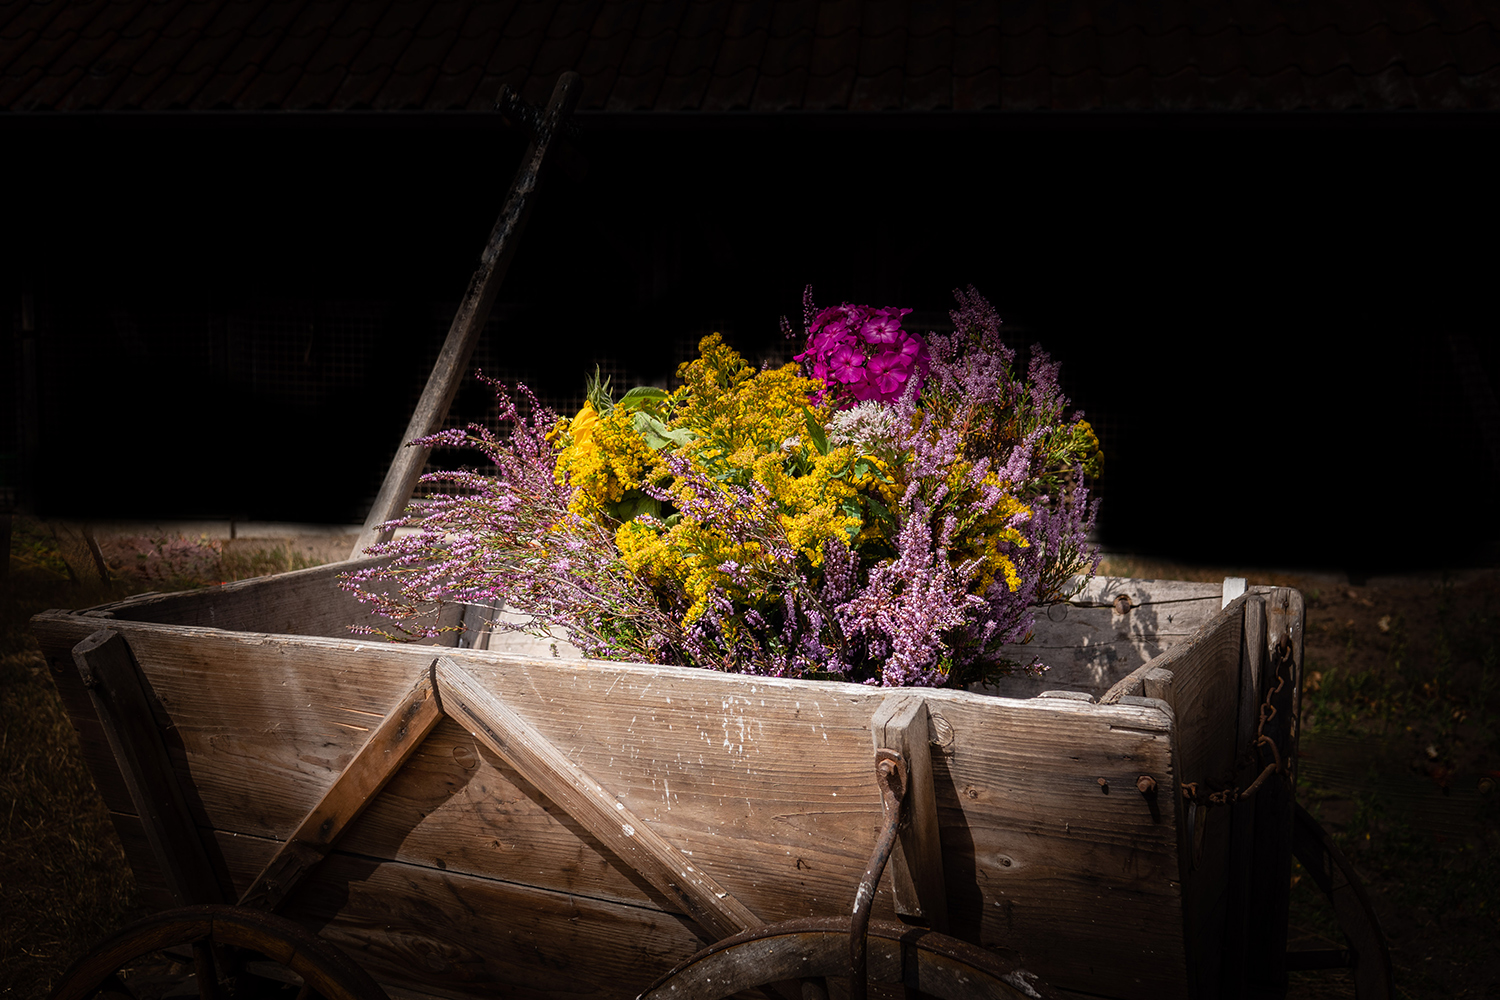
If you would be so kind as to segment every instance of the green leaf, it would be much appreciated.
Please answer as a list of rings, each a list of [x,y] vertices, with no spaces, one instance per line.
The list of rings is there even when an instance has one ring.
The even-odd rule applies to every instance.
[[[660,518],[662,502],[638,490],[628,490],[620,501],[606,505],[607,512],[613,517],[622,522],[629,521],[642,514],[648,514]]]
[[[808,438],[820,455],[828,455],[829,447],[824,427],[819,423],[810,409],[804,405],[803,409]]]
[[[669,429],[661,420],[645,410],[637,410],[632,417],[632,426],[653,450],[661,451],[671,446],[683,446],[694,438],[690,429],[684,428]]]
[[[630,410],[653,409],[655,404],[667,398],[668,394],[665,390],[651,386],[638,386],[629,390],[615,405]]]
[[[866,495],[864,498],[868,507],[878,520],[884,523],[894,530],[898,527],[896,519],[889,509],[874,496]]]
[[[601,375],[600,367],[596,365],[594,375],[586,380],[585,394],[587,400],[601,416],[610,412],[614,405],[610,392],[610,377]]]

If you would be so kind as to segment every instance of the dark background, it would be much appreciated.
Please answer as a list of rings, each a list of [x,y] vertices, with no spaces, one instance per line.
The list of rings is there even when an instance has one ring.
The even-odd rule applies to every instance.
[[[555,406],[574,406],[596,361],[622,382],[661,380],[713,329],[754,358],[782,351],[777,317],[800,319],[802,286],[811,282],[818,302],[911,306],[918,324],[945,322],[953,287],[972,283],[995,304],[1017,344],[1038,343],[1063,362],[1064,388],[1098,426],[1106,454],[1100,539],[1112,549],[1197,561],[1374,572],[1494,561],[1495,415],[1493,130],[1387,116],[1246,116],[939,117],[739,116],[635,124],[581,115],[572,170],[550,169],[475,362],[491,374],[525,379]],[[362,521],[505,196],[523,141],[491,115],[73,116],[9,127],[4,316],[15,404],[5,407],[8,472],[23,504],[44,517],[221,517],[342,523]],[[487,396],[471,379],[455,418],[483,419]]]

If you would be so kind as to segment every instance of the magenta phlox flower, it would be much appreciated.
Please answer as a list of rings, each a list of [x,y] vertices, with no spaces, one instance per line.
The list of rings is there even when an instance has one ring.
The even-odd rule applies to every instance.
[[[834,378],[843,383],[850,384],[862,381],[866,376],[865,366],[866,356],[851,346],[844,346],[837,349],[830,360],[829,369]]]
[[[881,396],[889,397],[897,394],[910,376],[912,365],[912,357],[906,354],[893,354],[887,353],[871,358],[868,367],[869,375]]]
[[[831,393],[843,409],[863,401],[894,402],[913,381],[919,385],[929,366],[924,339],[901,328],[902,319],[912,311],[908,308],[888,307],[880,308],[846,303],[816,312],[809,325],[806,348],[793,359],[803,364],[807,375],[825,382],[826,388],[818,394],[816,401]]]
[[[873,310],[869,318],[860,325],[860,335],[868,344],[895,344],[904,332],[901,328],[902,318],[913,310],[906,308],[884,308],[877,310]]]

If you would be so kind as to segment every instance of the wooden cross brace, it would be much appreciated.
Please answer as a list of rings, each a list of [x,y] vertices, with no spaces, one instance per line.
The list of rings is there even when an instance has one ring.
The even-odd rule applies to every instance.
[[[445,715],[451,716],[669,899],[680,905],[714,940],[763,925],[763,921],[645,823],[494,694],[486,690],[457,662],[447,656],[437,659],[377,727],[368,741],[242,896],[239,903],[274,910],[310,869],[325,857],[340,836]]]
[[[312,871],[445,716],[451,716],[657,890],[693,918],[711,941],[763,926],[765,922],[627,807],[449,655],[436,658],[375,728],[363,746],[240,897],[238,904],[273,912]],[[184,904],[220,899],[217,882],[148,707],[148,687],[138,673],[125,640],[114,630],[101,630],[74,649],[74,658],[95,699],[96,707],[174,895]],[[942,932],[947,916],[928,739],[928,712],[923,698],[905,692],[885,700],[871,723],[876,752],[894,751],[908,762],[910,820],[901,831],[891,871],[897,912]]]

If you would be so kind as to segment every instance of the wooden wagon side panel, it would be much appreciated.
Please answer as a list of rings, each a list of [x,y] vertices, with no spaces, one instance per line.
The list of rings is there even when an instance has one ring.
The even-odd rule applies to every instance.
[[[1169,789],[1175,779],[1172,746],[1174,722],[1169,711],[1147,706],[1099,706],[1060,700],[982,702],[968,699],[928,706],[955,732],[952,742],[934,754],[952,926],[979,928],[977,944],[1016,953],[1024,965],[1058,987],[1110,997],[1178,997],[1187,995],[1175,818],[1155,797],[1140,794],[1136,782],[1144,774]]]
[[[581,669],[463,654],[457,658],[492,690],[503,692],[515,708],[678,848],[708,867],[722,885],[767,921],[845,911],[880,826],[868,727],[887,692],[860,686],[738,678],[700,672],[599,664]],[[1167,788],[1172,782],[1170,716],[1157,708],[986,698],[958,692],[924,692],[944,743],[934,764],[944,833],[946,887],[954,923],[985,945],[1015,949],[1024,937],[1028,961],[1084,989],[1124,996],[1182,995],[1175,821],[1135,791],[1138,775],[1153,772]],[[1096,941],[1100,927],[1141,927],[1142,935],[1109,942]],[[1142,969],[1139,985],[1119,992],[1121,963]],[[876,900],[877,914],[889,915],[892,904],[884,888]],[[1099,957],[1087,968],[1075,958],[1082,947]],[[575,707],[590,706],[586,726]]]
[[[371,609],[339,586],[340,575],[380,562],[375,558],[318,566],[271,576],[232,582],[217,587],[180,592],[143,594],[87,611],[88,616],[109,619],[214,628],[227,631],[358,639],[349,632],[352,625],[390,626],[390,621],[374,614]],[[446,608],[438,624],[449,627],[458,623],[463,611],[457,605]],[[458,634],[448,633],[429,644],[454,646]]]
[[[586,895],[547,890],[339,851],[331,855],[279,911],[312,928],[344,950],[381,981],[423,996],[513,996],[524,1000],[575,1000],[578,996],[630,997],[702,946],[687,919],[649,907],[626,905]],[[273,839],[221,832],[209,835],[237,885],[247,885],[281,845]],[[162,910],[173,905],[153,864],[139,817],[121,817],[122,839],[140,885],[139,903]]]
[[[888,692],[852,685],[766,680],[671,668],[537,660],[465,651],[459,661],[654,829],[764,920],[845,912],[881,823],[869,724]],[[926,692],[935,732],[934,770],[945,852],[944,873],[956,929],[986,946],[1019,951],[1042,976],[1079,991],[1124,997],[1185,995],[1174,817],[1134,791],[1137,775],[1150,773],[1166,788],[1173,782],[1171,714],[1157,707],[998,699],[957,692]],[[176,744],[173,756],[201,824],[211,829],[236,891],[244,891],[270,853],[330,787],[381,718],[432,662],[434,649],[110,621],[130,642]],[[335,858],[356,865],[361,857],[398,874],[412,898],[450,899],[475,927],[508,915],[459,898],[471,884],[486,893],[551,893],[629,916],[642,934],[686,925],[668,901],[464,730],[445,721],[350,830]],[[322,898],[317,918],[356,938],[365,916],[333,917],[326,900],[353,889],[325,881],[348,869],[326,862],[291,908]],[[50,648],[66,650],[103,622],[61,614],[38,624]],[[643,984],[601,966],[598,988],[623,994]],[[876,898],[877,916],[894,915],[887,883]]]
[[[1097,576],[1089,581],[1069,602],[1039,609],[1029,642],[1003,649],[1003,656],[1025,666],[1036,657],[1050,668],[1039,678],[1020,673],[1000,679],[985,691],[1003,696],[1029,698],[1047,690],[1063,689],[1101,694],[1137,667],[1189,640],[1220,611],[1222,589],[1219,585]]]

